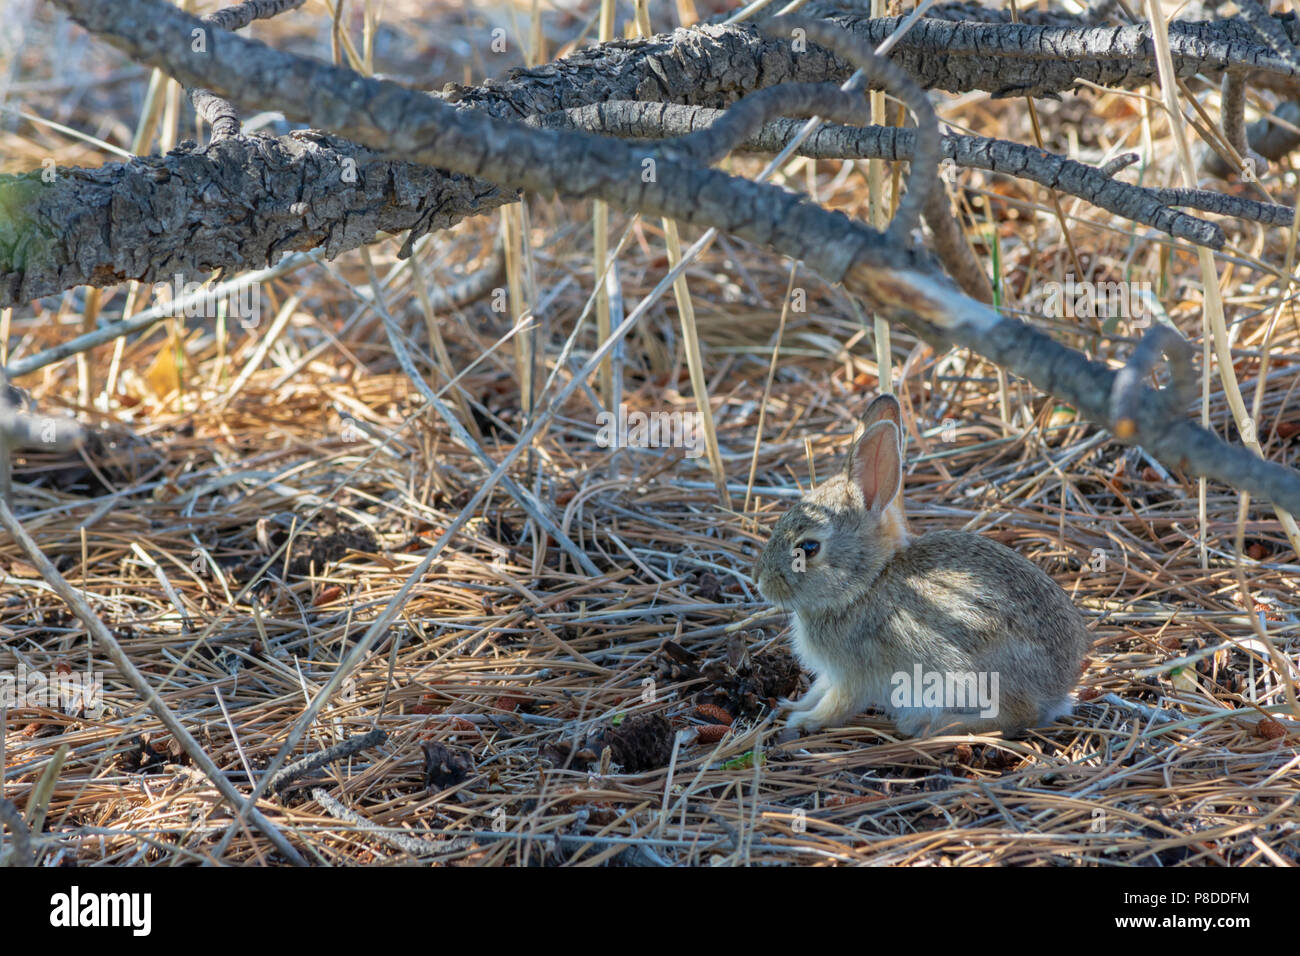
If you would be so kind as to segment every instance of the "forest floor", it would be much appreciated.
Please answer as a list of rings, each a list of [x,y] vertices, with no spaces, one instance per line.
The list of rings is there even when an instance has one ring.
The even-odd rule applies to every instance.
[[[838,468],[859,416],[880,388],[874,325],[841,290],[759,248],[720,236],[686,272],[719,452],[716,465],[687,447],[602,448],[595,382],[576,392],[510,474],[540,499],[600,574],[592,577],[498,486],[403,599],[396,618],[308,729],[296,757],[381,728],[388,738],[262,799],[261,810],[312,862],[477,864],[1300,865],[1296,723],[1285,719],[1286,684],[1256,631],[1259,626],[1298,673],[1297,559],[1274,512],[1223,486],[1199,484],[1074,416],[1074,412],[966,351],[941,353],[895,326],[889,352],[907,429],[905,502],[913,530],[971,529],[1012,547],[1054,577],[1086,617],[1093,640],[1075,714],[1014,740],[995,734],[903,739],[879,713],[791,741],[770,704],[808,686],[789,651],[787,618],[757,594],[751,569],[775,518],[811,483]],[[574,359],[595,348],[592,206],[527,197],[524,262],[510,267],[538,322],[519,333],[497,294],[436,315],[446,361],[430,345],[418,281],[443,289],[488,263],[503,216],[496,212],[433,235],[400,270],[398,236],[264,284],[257,328],[187,317],[19,380],[47,414],[75,414],[91,434],[80,453],[15,452],[16,511],[43,552],[86,597],[138,667],[238,788],[268,764],[303,711],[489,473],[405,376],[373,310],[375,279],[398,269],[381,293],[421,370],[450,406],[497,462],[525,423],[519,343],[532,343],[538,391],[556,367],[581,315]],[[27,707],[4,711],[3,796],[45,823],[36,845],[41,863],[165,865],[209,861],[234,816],[8,536],[0,540],[0,672],[103,672],[103,714]],[[1143,315],[1040,316],[1045,287],[1070,276],[1146,290],[1191,341],[1203,341],[1197,256],[1186,246],[1029,183],[963,169],[947,184],[1003,305],[1099,360],[1121,364],[1139,336]],[[1299,329],[1293,302],[1254,262],[1284,263],[1286,231],[1224,219],[1229,245],[1218,255],[1234,365],[1268,458],[1297,465]],[[33,6],[9,102],[128,149],[149,74],[84,37],[65,60],[29,52],[68,41],[69,27],[45,6]],[[378,71],[475,83],[510,66],[462,54],[498,26],[527,33],[530,4],[387,4],[376,46]],[[1044,145],[1093,164],[1137,150],[1144,184],[1179,183],[1172,129],[1141,95],[1087,90],[1035,105]],[[618,357],[623,404],[686,424],[697,411],[678,306],[670,293],[651,307]],[[668,262],[663,222],[611,212],[609,232],[625,312],[663,278]],[[5,315],[0,344],[10,362],[73,336],[91,308],[81,289]],[[0,127],[4,171],[121,160],[53,129],[4,115]],[[869,216],[868,163],[794,161],[783,180],[852,215]],[[952,128],[1028,143],[1035,139],[1026,101],[932,95]],[[329,18],[317,3],[251,31],[280,45],[329,57]],[[239,825],[221,860],[252,865],[283,862],[264,834]],[[595,4],[545,17],[548,58],[580,33]],[[1210,424],[1226,439],[1237,438],[1217,368],[1208,383]],[[1286,161],[1261,182],[1276,202],[1294,203],[1297,174]],[[120,314],[128,290],[119,286],[94,303],[103,315]],[[762,161],[741,156],[730,168],[752,176]],[[1193,94],[1215,103],[1216,88],[1193,80]]]

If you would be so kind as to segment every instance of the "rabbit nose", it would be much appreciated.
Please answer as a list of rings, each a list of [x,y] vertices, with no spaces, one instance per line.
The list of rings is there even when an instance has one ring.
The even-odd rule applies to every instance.
[[[777,602],[787,599],[790,595],[791,591],[789,583],[782,569],[775,569],[767,568],[759,573],[757,582],[760,593],[770,601]]]

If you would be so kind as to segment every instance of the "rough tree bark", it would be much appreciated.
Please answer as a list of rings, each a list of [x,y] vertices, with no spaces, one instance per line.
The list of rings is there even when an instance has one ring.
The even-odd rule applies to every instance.
[[[451,109],[446,102],[226,34],[212,36],[205,52],[192,51],[187,41],[198,21],[156,0],[55,0],[91,30],[145,62],[162,67],[186,85],[206,87],[242,106],[278,106],[291,117],[326,128],[390,155],[545,194],[602,198],[620,207],[729,231],[804,262],[830,280],[863,297],[880,315],[908,324],[937,345],[962,344],[1076,405],[1085,416],[1114,428],[1111,405],[1117,375],[1022,322],[1007,318],[957,291],[924,250],[888,240],[877,231],[779,189],[724,175],[667,149],[504,122],[479,109]],[[1006,53],[1034,61],[1073,52],[1081,58],[1067,69],[1049,68],[1053,83],[1068,85],[1089,69],[1118,85],[1147,82],[1152,74],[1151,39],[1141,27],[1121,27],[1075,35],[1058,27],[995,24],[984,26],[928,23],[918,43],[941,44],[963,68],[948,73],[967,85],[1007,76]],[[1170,396],[1144,388],[1126,402],[1136,411],[1121,431],[1167,463],[1250,491],[1292,512],[1300,512],[1300,474],[1230,446],[1186,419]],[[1293,81],[1291,61],[1262,45],[1236,21],[1217,21],[1178,30],[1176,69],[1265,71],[1279,81]],[[797,57],[851,59],[877,31],[888,32],[886,21],[861,21],[851,27],[804,20],[798,24],[818,45]],[[912,69],[939,86],[932,60],[917,55]],[[641,176],[646,158],[657,161],[657,175],[649,180]],[[762,29],[788,31],[794,21],[769,21]],[[1280,22],[1292,31],[1293,17]],[[899,44],[903,63],[909,50]]]
[[[286,253],[322,246],[330,257],[372,241],[377,234],[411,231],[407,246],[416,238],[517,199],[518,191],[476,178],[389,160],[334,135],[307,132],[224,138],[204,149],[188,142],[167,157],[146,157],[93,170],[59,168],[52,183],[37,173],[0,177],[0,308],[86,285],[103,286],[120,282],[202,278],[215,269],[260,268]],[[719,108],[756,89],[787,82],[842,82],[852,70],[845,61],[823,50],[794,55],[789,43],[765,37],[750,24],[705,26],[645,40],[614,41],[477,87],[447,86],[440,99],[494,117],[521,119],[620,99]],[[982,17],[987,23],[923,20],[897,46],[894,58],[925,87],[962,91],[984,88],[1000,95],[1052,95],[1072,88],[1081,80],[1130,89],[1152,81],[1156,67],[1146,26],[1098,27],[1056,14],[1043,23],[1001,23],[999,13],[960,3],[932,8],[932,17]],[[1248,25],[1232,20],[1172,25],[1178,73],[1218,76],[1225,68],[1290,83],[1290,66],[1260,42]],[[1147,200],[1120,213],[1196,241],[1222,244],[1217,227],[1159,211]],[[840,11],[834,18],[874,45],[896,28],[897,18],[873,20]],[[1300,38],[1295,16],[1278,17],[1290,37]],[[834,5],[816,4],[808,9],[835,14]],[[1061,62],[1067,51],[1076,51],[1077,60]],[[1068,175],[1054,184],[1069,190]]]

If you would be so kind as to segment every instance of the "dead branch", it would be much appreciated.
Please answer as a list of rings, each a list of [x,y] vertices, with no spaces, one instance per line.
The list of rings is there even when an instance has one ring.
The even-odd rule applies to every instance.
[[[888,242],[872,229],[780,190],[699,167],[664,160],[647,178],[644,152],[623,142],[527,127],[447,105],[388,82],[365,79],[347,70],[293,56],[232,35],[218,35],[207,53],[195,55],[183,42],[196,20],[155,0],[125,0],[112,4],[82,0],[57,0],[75,19],[140,60],[165,68],[184,83],[206,84],[238,103],[274,104],[303,121],[331,128],[383,151],[547,194],[603,199],[621,207],[734,233],[806,263],[831,282],[842,281],[881,315],[908,324],[932,342],[964,345],[1070,402],[1095,421],[1111,424],[1109,402],[1115,373],[1021,322],[1003,318],[985,305],[961,295],[926,253]],[[1291,512],[1300,512],[1300,473],[1220,441],[1214,434],[1170,413],[1157,402],[1145,402],[1137,413],[1135,438],[1163,462],[1245,489]]]
[[[1195,352],[1189,342],[1171,325],[1157,323],[1150,328],[1140,341],[1127,363],[1115,376],[1112,387],[1111,412],[1116,436],[1122,440],[1129,440],[1136,432],[1135,416],[1138,403],[1149,396],[1142,383],[1149,376],[1161,354],[1166,356],[1172,383],[1170,389],[1170,413],[1175,414],[1185,408],[1195,394],[1195,376],[1191,367]]]
[[[382,745],[387,740],[387,733],[381,729],[376,728],[366,734],[347,738],[332,746],[300,759],[283,767],[270,781],[270,789],[278,794],[293,782],[318,768],[337,761],[345,759],[361,751]]]
[[[826,47],[861,71],[868,81],[890,93],[912,111],[917,125],[910,173],[906,183],[906,192],[885,234],[888,240],[906,242],[919,221],[935,183],[939,153],[939,131],[937,117],[923,90],[898,66],[875,53],[874,49],[853,42],[845,31],[829,22],[794,16],[772,18],[763,24],[763,30],[770,35],[791,34],[801,31],[817,43]]]
[[[1251,124],[1246,129],[1247,143],[1250,150],[1266,160],[1279,160],[1300,145],[1300,102],[1288,101],[1279,105],[1271,115]],[[1213,150],[1208,150],[1202,162],[1202,168],[1211,175],[1222,178],[1227,178],[1235,173],[1226,160]]]
[[[1267,7],[1256,0],[1235,0],[1241,17],[1267,46],[1282,57],[1293,69],[1300,70],[1300,57],[1297,53],[1294,39],[1282,25],[1269,14]]]
[[[1026,179],[1083,199],[1124,218],[1150,226],[1168,234],[1217,249],[1222,248],[1226,237],[1217,225],[1169,208],[1174,205],[1195,205],[1197,201],[1216,204],[1209,211],[1275,223],[1281,215],[1289,226],[1291,209],[1234,197],[1196,191],[1177,194],[1188,202],[1172,203],[1156,189],[1119,182],[1104,170],[1033,147],[986,137],[948,134],[940,140],[941,155],[958,166],[982,169]],[[564,110],[531,120],[535,125],[559,129],[580,129],[627,137],[647,138],[657,134],[678,135],[680,131],[710,121],[723,112],[700,107],[616,101]],[[857,127],[829,124],[822,127],[797,149],[799,154],[817,158],[910,160],[915,151],[916,131],[882,126]],[[801,124],[793,120],[779,119],[765,125],[738,148],[766,153],[779,152],[793,137]]]
[[[467,837],[456,837],[435,841],[393,832],[377,825],[344,806],[321,788],[315,788],[310,796],[328,813],[337,819],[344,821],[369,834],[379,841],[409,854],[417,859],[464,850],[474,845],[474,840]]]
[[[1267,160],[1251,149],[1244,119],[1246,84],[1244,76],[1237,73],[1227,73],[1223,78],[1221,91],[1221,127],[1227,141],[1244,161],[1250,163],[1249,176],[1254,177],[1261,175],[1267,170]]]
[[[49,184],[38,175],[0,176],[0,205],[7,227],[0,231],[0,308],[85,284],[105,286],[131,279],[146,282],[272,262],[285,252],[322,246],[329,257],[371,241],[377,233],[411,230],[411,239],[516,199],[516,193],[493,183],[383,159],[372,152],[323,134],[297,133],[277,139],[263,136],[225,138],[218,156],[186,144],[168,157],[140,159],[95,170],[60,169]],[[505,118],[525,117],[608,100],[667,101],[718,108],[765,84],[840,81],[852,70],[849,63],[817,47],[800,56],[745,24],[708,26],[642,41],[618,41],[476,88],[451,85],[442,93],[447,103]],[[1121,47],[1081,67],[1084,77],[1067,77],[1066,49],[1095,47],[1116,28],[1096,28],[1075,17],[1027,15],[1025,24],[1006,24],[1004,13],[950,3],[930,10],[932,18],[983,18],[984,24],[923,19],[898,45],[893,57],[926,88],[969,89],[972,75],[1003,83],[1018,70],[1039,77],[1045,93],[1071,89],[1079,80],[1131,87],[1153,80],[1156,67],[1140,25]],[[1170,26],[1179,76],[1220,75],[1225,68],[1248,73],[1272,54],[1244,20],[1218,20]],[[866,37],[884,38],[897,22],[889,17],[876,23],[816,4]],[[968,54],[946,45],[958,37],[969,47],[1001,41],[1003,28],[1015,41],[995,54]],[[1300,33],[1291,15],[1275,18],[1289,37]],[[299,203],[280,199],[298,187],[304,191]],[[1012,82],[1004,95],[1023,95],[1027,88]]]
[[[207,26],[232,31],[246,26],[254,20],[269,18],[287,10],[299,8],[305,0],[250,0],[202,17],[202,22]],[[197,115],[211,126],[211,141],[214,143],[238,137],[241,128],[237,113],[232,104],[204,89],[196,88],[187,92]]]
[[[948,273],[967,294],[990,306],[994,300],[993,288],[988,276],[967,239],[961,226],[953,212],[945,189],[937,185],[930,195],[924,214],[925,221],[930,228],[934,251],[942,262]]]
[[[924,87],[956,93],[983,90],[997,97],[1027,96],[1052,97],[1085,83],[1114,88],[1131,89],[1159,82],[1149,23],[1118,27],[1054,23],[1045,25],[1010,22],[1010,11],[987,11],[986,23],[925,18],[899,43],[892,57]],[[1218,79],[1225,71],[1249,73],[1253,83],[1277,89],[1295,89],[1300,71],[1288,56],[1277,52],[1246,19],[1235,17],[1196,22],[1174,21],[1169,24],[1169,37],[1176,76],[1187,81],[1199,73]],[[864,44],[877,45],[896,28],[900,18],[877,18],[845,12],[837,3],[816,3],[804,8],[808,14],[832,18],[853,32]],[[1293,44],[1300,36],[1300,24],[1293,13],[1266,18]]]
[[[203,150],[188,142],[165,157],[151,157],[94,169],[58,169],[55,181],[45,184],[38,173],[0,179],[0,280],[0,305],[14,305],[82,284],[105,286],[131,280],[146,282],[206,276],[217,269],[243,268],[280,259],[286,252],[319,248],[328,259],[373,241],[377,234],[411,230],[414,239],[516,198],[516,193],[483,182],[406,162],[393,161],[335,136],[300,130],[278,138],[257,134],[223,139],[220,150]]]

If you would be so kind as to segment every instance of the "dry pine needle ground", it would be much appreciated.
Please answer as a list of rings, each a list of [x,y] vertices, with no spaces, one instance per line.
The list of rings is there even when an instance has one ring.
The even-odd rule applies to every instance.
[[[1273,512],[1252,503],[1245,520],[1245,593],[1234,548],[1239,495],[1211,485],[1202,525],[1195,482],[1111,441],[1061,407],[966,353],[937,354],[897,328],[891,340],[895,379],[910,422],[906,503],[916,529],[970,528],[1012,546],[1050,572],[1088,617],[1095,639],[1077,715],[1024,737],[900,739],[880,715],[782,744],[768,705],[807,686],[785,649],[784,618],[758,597],[748,573],[770,525],[791,497],[836,466],[857,416],[880,387],[872,326],[841,293],[802,271],[792,281],[807,307],[788,311],[770,395],[764,385],[791,279],[788,263],[723,236],[687,272],[731,506],[723,506],[707,459],[675,449],[602,449],[591,392],[580,391],[514,471],[602,573],[589,576],[498,487],[422,581],[389,630],[314,723],[297,756],[382,728],[386,741],[291,782],[261,808],[313,861],[334,864],[772,864],[1293,865],[1299,861],[1296,723],[1267,719],[1251,704],[1285,704],[1280,676],[1254,639],[1253,614],[1292,663],[1298,657],[1296,559]],[[237,787],[266,766],[305,705],[482,482],[485,471],[411,385],[373,315],[352,321],[372,280],[395,265],[400,237],[266,284],[256,330],[191,318],[23,380],[44,410],[74,412],[93,434],[82,454],[18,453],[14,472],[23,524]],[[0,671],[105,671],[103,716],[24,708],[5,713],[4,796],[45,823],[35,845],[42,864],[164,864],[208,861],[233,817],[8,538],[0,542]],[[953,187],[969,233],[1009,308],[1030,311],[1043,286],[1082,267],[1097,281],[1149,282],[1173,321],[1196,342],[1202,334],[1194,257],[1091,208],[1024,183],[966,171]],[[498,461],[525,420],[512,320],[487,298],[437,316],[470,428]],[[526,290],[538,316],[536,375],[549,376],[594,286],[589,205],[528,201]],[[1258,426],[1266,455],[1294,466],[1300,418],[1294,395],[1300,328],[1289,305],[1269,332],[1276,289],[1222,263],[1238,381],[1251,394],[1266,340],[1272,358]],[[385,13],[385,69],[443,72],[465,82],[501,72],[493,61],[467,71],[430,37],[475,36],[530,14],[530,5],[501,3],[478,15],[453,3]],[[677,306],[665,296],[630,339],[621,362],[624,401],[634,410],[695,411]],[[1139,97],[1089,91],[1040,108],[1045,145],[1091,161],[1142,145],[1144,114]],[[17,76],[52,88],[31,93],[25,108],[127,145],[131,132],[91,116],[129,117],[122,88],[60,87],[59,65],[27,57]],[[432,236],[415,264],[432,289],[483,267],[500,221],[493,215]],[[612,216],[626,309],[658,283],[667,263],[662,224]],[[81,291],[10,316],[8,354],[32,354],[71,335],[87,308]],[[1033,141],[1024,102],[936,98],[944,121],[986,135]],[[833,207],[867,216],[867,167],[798,163],[786,178]],[[105,157],[48,129],[7,126],[11,165],[103,162]],[[401,281],[385,297],[432,387],[447,384],[429,345],[417,287]],[[1087,317],[1056,323],[1058,335],[1099,358],[1122,361],[1134,337]],[[312,8],[261,27],[265,36],[328,47],[328,21]],[[1230,235],[1230,254],[1282,263],[1284,234],[1248,226]],[[1177,181],[1170,128],[1155,118],[1147,182]],[[223,862],[280,863],[263,834],[239,828]],[[584,15],[544,18],[550,52],[579,33]],[[1211,422],[1234,438],[1218,378],[1210,386]],[[1294,202],[1295,176],[1288,165],[1267,183],[1276,201]],[[122,67],[91,47],[86,72]],[[35,806],[43,775],[66,746],[57,775]],[[49,37],[48,11],[34,15],[28,31]],[[265,338],[281,308],[288,314],[274,341]],[[121,288],[99,304],[121,310]],[[589,322],[577,350],[596,344]]]

